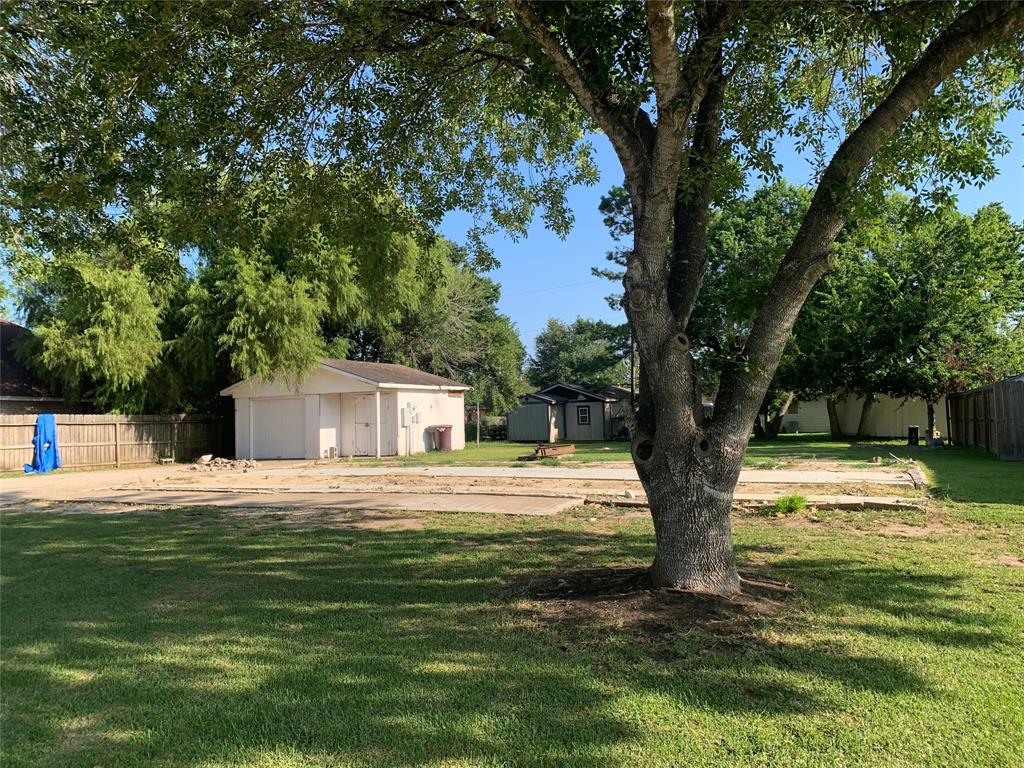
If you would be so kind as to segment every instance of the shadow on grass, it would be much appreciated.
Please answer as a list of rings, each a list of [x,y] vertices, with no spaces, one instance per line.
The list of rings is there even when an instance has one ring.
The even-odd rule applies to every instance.
[[[539,763],[619,764],[608,748],[641,739],[637,723],[615,705],[625,697],[658,694],[688,705],[723,713],[797,713],[832,709],[843,690],[928,694],[928,686],[905,660],[851,652],[839,646],[775,641],[768,632],[708,644],[706,636],[675,636],[667,659],[603,631],[572,648],[561,630],[530,619],[501,586],[507,576],[601,562],[644,562],[649,555],[648,535],[624,533],[612,537],[557,529],[383,531],[289,530],[234,527],[216,512],[173,512],[155,516],[52,516],[6,513],[3,539],[5,748],[10,764],[201,764],[262,759],[268,764],[325,759],[356,765],[498,761],[517,753]],[[967,613],[939,605],[957,585],[952,578],[914,576],[844,561],[783,560],[777,571],[799,585],[808,604],[844,602],[925,626],[914,630],[923,643],[971,645],[999,640]],[[883,635],[891,629],[882,621],[858,625],[857,632]],[[955,625],[955,632],[930,627],[937,619]]]

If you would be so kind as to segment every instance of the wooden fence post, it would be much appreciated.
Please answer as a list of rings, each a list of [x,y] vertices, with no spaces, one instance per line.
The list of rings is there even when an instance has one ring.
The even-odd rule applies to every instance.
[[[172,461],[177,461],[177,420],[171,417],[170,426],[171,424],[171,457]]]
[[[119,468],[121,466],[119,444],[119,425],[116,419],[113,423],[114,437],[115,466]]]

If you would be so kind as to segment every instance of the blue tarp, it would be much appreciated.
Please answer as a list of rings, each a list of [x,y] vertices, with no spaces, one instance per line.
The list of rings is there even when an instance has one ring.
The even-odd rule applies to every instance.
[[[29,473],[45,473],[61,466],[60,454],[58,450],[55,418],[53,414],[40,414],[37,418],[33,443],[34,450],[32,464],[24,464],[24,472]]]

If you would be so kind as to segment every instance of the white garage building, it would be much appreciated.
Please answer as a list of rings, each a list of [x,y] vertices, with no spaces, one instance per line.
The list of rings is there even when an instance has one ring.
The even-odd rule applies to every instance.
[[[400,365],[323,358],[315,371],[302,383],[292,387],[283,381],[263,382],[253,377],[225,389],[220,394],[235,398],[235,453],[238,458],[271,459],[312,459],[336,456],[401,456],[431,450],[430,426],[451,425],[451,449],[464,449],[464,393],[470,387],[455,381]]]

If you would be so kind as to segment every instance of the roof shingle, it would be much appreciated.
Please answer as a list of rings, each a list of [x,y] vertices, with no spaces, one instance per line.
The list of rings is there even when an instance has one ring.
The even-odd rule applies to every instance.
[[[322,364],[341,372],[350,374],[378,384],[388,384],[418,386],[431,386],[469,388],[466,385],[454,380],[398,364],[378,363],[340,359],[322,359]]]
[[[0,396],[11,398],[57,398],[34,374],[30,369],[15,357],[15,346],[33,337],[31,331],[6,319],[0,319]]]

